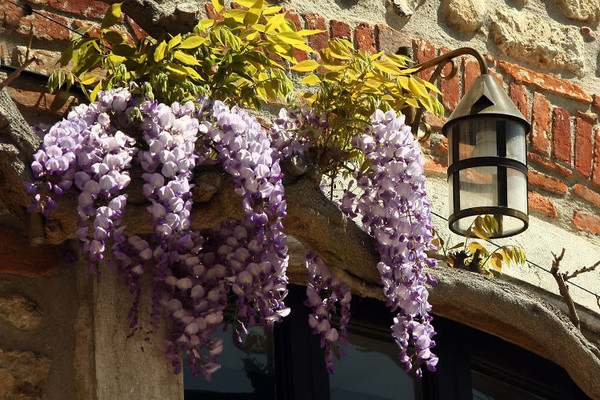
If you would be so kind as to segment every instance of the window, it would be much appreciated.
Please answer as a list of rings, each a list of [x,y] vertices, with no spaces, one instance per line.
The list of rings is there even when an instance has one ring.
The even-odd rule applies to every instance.
[[[588,399],[560,367],[529,352],[496,337],[440,317],[435,318],[437,350],[440,360],[437,373],[425,373],[422,379],[406,373],[397,359],[398,350],[390,334],[392,316],[383,303],[372,299],[353,298],[350,344],[344,349],[348,356],[336,361],[336,373],[330,376],[326,370],[318,337],[311,334],[307,322],[308,310],[303,306],[304,290],[301,286],[291,287],[287,302],[294,310],[272,333],[261,327],[255,327],[241,345],[234,337],[230,329],[221,334],[225,341],[224,351],[219,358],[222,368],[214,374],[212,382],[206,382],[202,376],[192,377],[188,370],[184,374],[185,400],[203,399],[220,400],[240,399],[283,400],[540,400],[579,400]]]

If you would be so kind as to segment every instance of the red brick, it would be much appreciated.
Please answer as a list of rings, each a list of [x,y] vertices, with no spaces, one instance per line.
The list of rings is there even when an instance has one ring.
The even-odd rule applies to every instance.
[[[535,163],[559,174],[565,177],[569,177],[573,174],[572,170],[571,170],[553,162],[549,159],[543,156],[530,152],[529,155],[529,160],[535,162]]]
[[[376,24],[376,44],[378,51],[383,51],[387,53],[395,54],[400,47],[407,47],[412,49],[412,39],[405,33],[388,27],[388,26],[381,24]]]
[[[437,147],[437,149],[440,153],[444,154],[448,154],[448,142],[447,137],[443,136],[440,141]]]
[[[594,234],[600,234],[600,217],[596,215],[590,214],[578,210],[574,212],[572,222],[576,229]]]
[[[600,112],[600,96],[596,94],[594,94],[593,97],[592,108],[596,111]]]
[[[424,170],[428,173],[429,176],[434,175],[447,177],[447,167],[445,167],[439,163],[434,160],[429,158],[430,157],[426,157],[424,161],[424,165],[423,166]]]
[[[600,208],[600,193],[590,189],[580,184],[576,184],[573,188],[573,193],[578,197],[594,205],[595,206]]]
[[[354,39],[357,49],[365,51],[372,54],[376,53],[375,41],[375,37],[372,25],[363,22],[358,25],[354,30]]]
[[[598,114],[589,112],[583,112],[579,110],[576,111],[576,116],[591,124],[595,124],[598,120]]]
[[[50,246],[46,245],[32,247],[29,243],[26,237],[7,231],[0,232],[0,273],[6,273],[29,277],[40,277],[58,274],[60,254],[57,246]]]
[[[481,75],[480,67],[478,62],[471,58],[463,57],[463,81],[464,93],[466,93],[477,76]]]
[[[300,15],[292,11],[288,11],[286,15],[289,20],[293,22],[295,26],[298,31],[303,29],[303,24],[300,18]],[[306,51],[295,48],[294,51],[294,56],[298,62],[304,61],[309,58],[308,54]]]
[[[556,218],[558,215],[556,208],[553,201],[536,192],[530,191],[528,193],[528,199],[529,209],[543,214],[552,218]]]
[[[127,23],[130,27],[134,35],[138,41],[139,41],[149,36],[147,32],[136,23],[133,19],[128,16],[126,18]]]
[[[589,178],[591,174],[592,166],[593,144],[592,139],[592,126],[587,122],[577,117],[576,122],[575,149],[575,170],[587,178]]]
[[[592,182],[595,186],[600,187],[600,129],[595,129],[595,143],[593,159],[593,165]]]
[[[309,41],[310,45],[313,49],[317,51],[322,49],[328,46],[328,42],[329,38],[327,31],[326,19],[318,14],[312,13],[305,13],[304,17],[306,24],[307,29],[316,29],[323,30],[324,32],[314,35],[309,36]]]
[[[414,44],[415,49],[414,54],[415,60],[417,64],[419,64],[434,58],[436,54],[436,50],[433,44],[425,40],[421,39],[417,39]],[[418,76],[425,80],[429,80],[434,70],[435,69],[431,68],[430,69],[419,72]]]
[[[446,110],[451,112],[455,109],[459,102],[460,98],[460,90],[459,73],[456,73],[451,79],[447,79],[441,78],[440,89],[442,93],[441,101]],[[444,68],[442,72],[444,76],[448,76],[452,71],[452,64],[448,63]],[[448,49],[441,49],[443,54],[451,50]]]
[[[556,107],[553,111],[553,129],[552,133],[553,139],[553,149],[552,153],[553,157],[561,161],[563,161],[571,165],[572,157],[571,126],[570,116],[568,112],[560,107]]]
[[[331,38],[342,38],[347,40],[351,40],[351,29],[348,23],[336,20],[331,20],[330,22],[331,34]]]
[[[532,85],[542,90],[569,98],[588,104],[592,103],[592,96],[586,92],[579,86],[569,82],[554,77],[546,74],[537,72],[505,61],[499,60],[496,64],[518,82]]]
[[[529,112],[528,95],[527,91],[523,85],[511,82],[509,86],[509,95],[511,99],[516,106],[523,115],[525,119],[529,121]]]
[[[566,194],[568,191],[568,189],[564,182],[556,178],[540,173],[536,171],[531,170],[528,172],[528,176],[529,184],[531,185],[547,191],[559,194]]]
[[[545,96],[536,92],[534,94],[532,112],[532,129],[530,135],[531,144],[534,149],[541,152],[547,156],[551,155],[550,154],[551,120],[550,116],[551,112],[551,104]]]
[[[23,11],[20,7],[15,6],[11,3],[5,3],[3,6],[3,11],[2,26],[19,34],[26,35],[30,35],[32,30],[36,38],[48,40],[61,40],[65,41],[69,40],[71,36],[71,32],[58,24],[52,22],[42,16],[37,14],[25,15]],[[68,27],[69,22],[64,17],[44,11],[39,12]],[[2,35],[6,36],[8,33],[6,32]]]
[[[71,0],[67,1],[57,0],[33,0],[33,3],[42,5],[45,7],[49,7],[55,10],[69,13],[97,20],[102,20],[108,9],[109,5],[103,2],[94,0]],[[47,23],[51,23],[47,19]]]

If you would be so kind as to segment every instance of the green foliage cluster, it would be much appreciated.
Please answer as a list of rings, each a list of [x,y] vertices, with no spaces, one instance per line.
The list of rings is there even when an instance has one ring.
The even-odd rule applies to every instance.
[[[370,117],[378,108],[384,111],[392,109],[401,112],[410,107],[418,108],[423,107],[437,115],[443,114],[443,108],[439,101],[429,92],[440,93],[436,86],[414,74],[418,69],[408,67],[411,61],[408,57],[382,52],[372,55],[364,51],[355,51],[351,43],[341,38],[329,42],[328,46],[319,51],[319,63],[313,60],[306,60],[294,66],[292,70],[308,73],[300,82],[317,88],[316,92],[304,92],[303,96],[312,108],[324,114],[327,118],[330,133],[319,138],[317,145],[319,151],[330,155],[319,154],[320,166],[325,171],[336,171],[337,161],[340,157],[362,163],[361,156],[350,144],[352,138],[369,123]]]
[[[487,248],[480,243],[476,241],[471,240],[473,234],[478,238],[487,241],[499,230],[497,218],[492,215],[482,215],[475,219],[466,233],[464,242],[453,246],[447,244],[439,235],[431,242],[441,250],[439,250],[443,255],[443,259],[451,267],[465,269],[482,273],[488,276],[493,276],[493,270],[501,274],[503,265],[509,266],[512,262],[520,266],[526,262],[526,257],[523,249],[519,246],[513,245],[501,246],[490,252]]]
[[[49,86],[53,90],[65,84],[70,85],[77,83],[85,89],[91,90],[89,97],[93,101],[99,91],[116,87],[129,87],[132,92],[169,104],[173,102],[193,99],[200,95],[205,95],[244,107],[259,107],[261,102],[281,101],[293,91],[292,81],[286,73],[284,64],[297,65],[294,49],[313,51],[306,43],[306,36],[322,32],[318,30],[297,30],[293,22],[288,19],[279,6],[268,6],[264,0],[240,0],[236,2],[248,9],[226,9],[220,0],[212,0],[219,17],[215,20],[200,20],[192,32],[161,39],[148,37],[136,43],[130,43],[125,35],[115,27],[121,16],[121,3],[113,4],[103,20],[98,38],[89,36],[91,27],[78,30],[80,34],[63,53],[60,63],[63,68],[72,61],[74,66],[69,72],[59,69],[52,74]]]

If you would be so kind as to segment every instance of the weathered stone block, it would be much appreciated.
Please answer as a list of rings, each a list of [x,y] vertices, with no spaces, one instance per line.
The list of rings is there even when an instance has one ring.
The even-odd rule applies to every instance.
[[[16,328],[23,330],[34,330],[40,327],[43,321],[43,315],[39,306],[32,300],[22,295],[14,293],[12,294],[0,296],[0,319],[5,321]]]
[[[559,8],[562,13],[567,17],[573,19],[592,23],[596,23],[600,18],[600,2],[597,0],[558,0]]]
[[[584,75],[584,67],[585,59],[583,38],[577,28],[567,26],[544,19],[532,13],[505,8],[499,8],[491,17],[491,25],[490,34],[499,49],[505,54],[543,69],[568,70],[580,76]]]
[[[8,351],[0,349],[0,393],[2,399],[24,399],[22,400],[47,399],[42,390],[43,386],[48,380],[52,362],[49,358],[38,355],[32,352],[14,351]]]
[[[442,7],[445,19],[448,25],[454,29],[465,32],[471,32],[475,31],[481,27],[483,23],[486,11],[486,2],[483,0],[443,0]]]

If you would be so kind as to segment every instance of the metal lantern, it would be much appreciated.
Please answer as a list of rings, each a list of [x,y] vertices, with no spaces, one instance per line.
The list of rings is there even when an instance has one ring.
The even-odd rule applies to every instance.
[[[528,209],[527,186],[526,136],[530,129],[530,125],[493,77],[486,73],[477,77],[442,129],[443,134],[448,138],[449,157],[448,180],[450,195],[449,229],[458,234],[465,235],[477,216],[492,215],[498,223],[498,230],[492,234],[490,238],[507,237],[523,232],[528,226]]]

